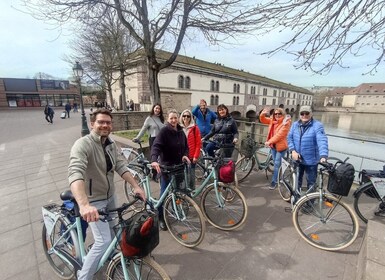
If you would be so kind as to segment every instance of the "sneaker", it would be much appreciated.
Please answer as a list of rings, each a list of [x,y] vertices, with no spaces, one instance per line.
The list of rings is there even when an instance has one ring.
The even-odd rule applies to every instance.
[[[163,231],[167,231],[168,229],[166,224],[164,220],[162,219],[160,219],[159,222],[159,228]]]
[[[275,190],[277,188],[277,184],[275,183],[271,183],[271,185],[269,187],[270,190]]]

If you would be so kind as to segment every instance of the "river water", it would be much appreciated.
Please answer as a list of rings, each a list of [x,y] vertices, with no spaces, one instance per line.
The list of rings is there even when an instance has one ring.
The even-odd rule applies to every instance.
[[[330,156],[335,156],[339,158],[344,159],[348,156],[351,163],[355,166],[356,170],[360,170],[364,168],[369,169],[381,169],[385,163],[385,114],[349,113],[323,112],[314,112],[314,118],[320,121],[324,124],[326,134],[328,135]]]

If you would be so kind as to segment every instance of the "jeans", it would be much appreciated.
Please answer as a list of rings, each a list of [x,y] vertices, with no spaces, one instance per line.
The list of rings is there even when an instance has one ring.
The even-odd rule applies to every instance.
[[[110,224],[99,220],[100,221],[94,222],[90,222],[89,225],[92,231],[94,239],[94,243],[91,249],[87,254],[84,261],[82,269],[78,273],[78,280],[92,280],[97,270],[98,263],[110,244],[114,233],[111,229],[113,223]],[[109,199],[100,201],[92,202],[91,205],[99,209],[104,207],[111,208],[116,208],[117,204],[115,194]]]
[[[191,163],[189,172],[188,185],[187,183],[188,188],[190,188],[192,190],[196,189],[195,188],[195,168],[196,164],[192,163]]]
[[[317,174],[317,165],[307,165],[299,164],[299,168],[298,185],[300,187],[302,186],[302,182],[304,173],[306,172],[306,177],[308,190],[311,186],[314,186],[316,182]]]
[[[276,149],[272,148],[271,150],[274,163],[274,169],[273,176],[272,180],[271,185],[274,186],[276,185],[278,181],[278,177],[279,169],[281,165],[281,161],[282,157],[284,157],[286,153],[286,150],[279,152]],[[268,162],[267,164],[269,164]]]

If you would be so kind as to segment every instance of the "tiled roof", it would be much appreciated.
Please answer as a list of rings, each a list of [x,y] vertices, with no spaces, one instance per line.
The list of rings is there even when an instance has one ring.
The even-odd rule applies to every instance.
[[[348,92],[346,94],[354,95],[361,94],[374,94],[376,93],[381,94],[385,94],[385,83],[363,83],[357,87],[352,89]]]

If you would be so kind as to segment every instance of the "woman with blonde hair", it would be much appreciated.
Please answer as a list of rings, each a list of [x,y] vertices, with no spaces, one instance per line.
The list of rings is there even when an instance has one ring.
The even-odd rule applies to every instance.
[[[274,190],[277,186],[278,175],[279,169],[281,165],[281,158],[285,156],[288,148],[287,136],[289,132],[291,124],[291,120],[290,115],[286,115],[286,112],[281,108],[276,108],[271,116],[268,116],[269,110],[268,108],[264,108],[260,114],[259,119],[261,123],[268,124],[269,128],[266,143],[265,141],[265,146],[271,148],[274,165],[274,171],[272,180],[269,189]]]

